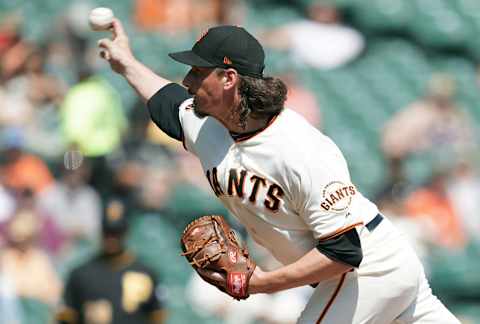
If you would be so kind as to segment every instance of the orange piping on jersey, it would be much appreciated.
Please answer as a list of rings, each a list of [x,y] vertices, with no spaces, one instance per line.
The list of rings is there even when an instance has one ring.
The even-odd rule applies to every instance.
[[[322,312],[319,318],[316,322],[316,324],[320,324],[323,319],[337,296],[345,280],[346,274],[347,273],[344,273],[341,278],[333,294],[325,307]]]
[[[261,133],[265,130],[271,125],[272,125],[275,120],[277,119],[278,115],[278,114],[274,116],[273,116],[266,126],[258,131],[252,134],[247,135],[243,137],[240,137],[234,140],[237,143],[247,140],[256,136]]]
[[[335,237],[340,235],[356,227],[356,226],[360,226],[363,225],[363,222],[358,222],[339,230],[338,230],[332,234],[320,239],[320,241],[324,241]]]

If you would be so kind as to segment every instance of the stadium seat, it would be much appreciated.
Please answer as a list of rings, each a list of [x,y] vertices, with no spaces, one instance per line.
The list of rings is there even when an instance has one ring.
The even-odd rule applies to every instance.
[[[23,320],[21,324],[48,324],[52,323],[53,317],[53,313],[51,308],[46,304],[42,302],[35,299],[29,298],[21,298],[20,303],[21,309],[23,313]]]
[[[354,8],[354,14],[357,23],[368,30],[375,31],[382,31],[389,30],[396,31],[403,29],[412,19],[414,12],[412,5],[409,1],[401,0],[375,0],[369,2],[367,6],[364,1],[357,2]]]

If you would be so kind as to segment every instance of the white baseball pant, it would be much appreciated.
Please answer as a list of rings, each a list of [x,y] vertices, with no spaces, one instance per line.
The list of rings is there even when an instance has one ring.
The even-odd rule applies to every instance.
[[[405,324],[409,323],[424,324],[461,324],[432,293],[425,275],[423,267],[415,252],[402,234],[385,218],[371,233],[365,226],[359,230],[363,253],[363,260],[359,268],[355,270],[321,283],[317,287],[297,322],[299,324]]]

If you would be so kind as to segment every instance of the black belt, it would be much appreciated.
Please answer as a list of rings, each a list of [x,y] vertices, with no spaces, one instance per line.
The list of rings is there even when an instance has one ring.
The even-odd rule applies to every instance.
[[[376,215],[369,223],[364,226],[371,232],[383,221],[383,217],[380,213]]]

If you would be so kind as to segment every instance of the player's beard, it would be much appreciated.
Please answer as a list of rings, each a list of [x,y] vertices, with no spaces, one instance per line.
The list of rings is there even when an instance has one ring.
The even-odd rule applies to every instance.
[[[193,102],[192,106],[195,114],[199,117],[202,118],[208,116],[207,114],[201,111],[201,107],[199,103],[198,97],[195,95],[193,98]]]

